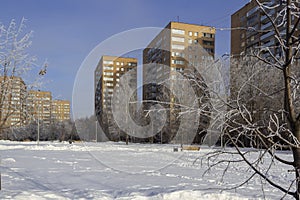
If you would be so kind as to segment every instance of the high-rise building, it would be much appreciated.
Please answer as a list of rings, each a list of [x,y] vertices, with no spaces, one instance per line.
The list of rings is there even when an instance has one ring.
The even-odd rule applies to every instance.
[[[121,133],[114,121],[112,114],[112,107],[111,103],[114,89],[115,87],[119,87],[120,77],[132,69],[137,67],[137,59],[135,58],[120,57],[110,56],[102,56],[96,68],[94,73],[95,99],[95,114],[103,130],[107,137],[111,140],[119,140],[123,138],[125,133]],[[134,70],[131,74],[130,85],[135,90],[137,86],[137,74]]]
[[[215,52],[215,37],[216,31],[214,27],[200,25],[176,22],[170,22],[150,43],[143,51],[143,99],[145,103],[150,100],[150,104],[144,103],[144,106],[146,110],[152,106],[151,101],[156,101],[165,102],[163,105],[167,113],[167,124],[161,134],[157,134],[153,141],[162,142],[169,142],[170,140],[176,132],[180,123],[178,120],[178,108],[176,108],[176,97],[172,93],[172,88],[167,89],[160,84],[167,80],[171,80],[175,78],[175,74],[179,72],[181,75],[186,75],[198,66],[206,60],[213,60]],[[149,84],[149,79],[152,82]]]
[[[231,15],[231,29],[232,27],[231,36],[231,55],[236,56],[246,53],[256,48],[269,47],[269,49],[273,55],[280,55],[281,51],[280,48],[275,48],[279,46],[279,41],[275,37],[275,33],[270,20],[267,15],[266,15],[260,10],[258,5],[256,1],[252,0],[240,9]],[[265,9],[268,15],[273,19],[283,7],[279,0],[273,0],[269,1],[265,0],[264,1],[270,8],[273,7],[272,9]],[[286,34],[285,33],[285,27],[278,27],[282,35]],[[263,56],[267,58],[271,54],[266,51]],[[277,4],[279,6],[273,6]]]
[[[8,128],[12,126],[17,127],[18,127],[22,126],[26,124],[26,114],[25,110],[26,108],[26,104],[25,99],[27,95],[26,90],[26,86],[24,82],[21,77],[11,76],[1,76],[0,79],[0,123],[2,128]]]
[[[280,23],[282,17],[280,13],[284,6],[283,2],[278,0],[267,0],[261,1],[270,9],[264,9],[268,16],[262,11],[256,1],[252,0],[240,9],[231,15],[231,53],[233,60],[241,59],[245,55],[256,55],[263,59],[267,60],[271,63],[276,63],[275,59],[280,59],[283,54],[279,40],[275,35],[275,30],[270,19],[273,19],[281,36],[285,36],[286,29],[285,25]],[[238,60],[238,62],[232,62],[230,69],[230,91],[231,99],[236,99],[241,83],[245,82],[254,72],[257,68],[253,69],[254,65],[251,67],[243,67]],[[280,86],[280,79],[281,75],[279,71],[274,68],[268,70],[273,77],[272,77],[275,88]],[[267,75],[264,77],[260,76],[256,76],[252,78],[254,82],[260,83],[262,86],[262,80],[268,79]],[[269,88],[260,88],[270,92],[273,90]]]
[[[29,119],[30,121],[34,121],[39,120],[45,124],[50,124],[51,122],[51,109],[52,97],[51,92],[47,91],[42,91],[30,90],[28,91],[27,104],[27,111],[29,115]]]
[[[200,59],[205,57],[210,58],[214,58],[215,48],[215,36],[216,30],[212,27],[193,24],[184,23],[176,22],[170,22],[150,43],[143,51],[143,64],[157,63],[171,67],[171,71],[175,71],[182,72],[188,66],[193,65],[197,65],[196,61]],[[159,78],[164,78],[159,68],[153,68],[153,77]],[[149,76],[149,72],[145,72],[142,76]],[[201,45],[201,49],[197,48]]]
[[[52,100],[51,111],[51,115],[53,120],[59,121],[61,122],[66,120],[70,120],[70,101],[66,100]]]
[[[264,12],[260,8],[256,1],[252,0],[240,9],[231,15],[231,56],[232,56],[230,68],[230,99],[233,104],[238,103],[244,107],[251,116],[251,120],[253,124],[262,124],[262,127],[269,122],[269,117],[275,113],[284,110],[284,83],[282,71],[271,65],[284,60],[283,48],[279,39],[276,35],[275,28],[277,29],[281,37],[285,38],[286,33],[285,10],[286,2],[278,0],[261,0],[265,7]],[[244,121],[240,117],[236,116],[235,121]],[[245,136],[243,143],[249,145],[245,141],[250,142]],[[269,66],[264,62],[260,62],[260,59],[269,62]],[[296,18],[291,18],[292,24],[294,24]],[[292,68],[293,73],[297,71],[292,66]]]

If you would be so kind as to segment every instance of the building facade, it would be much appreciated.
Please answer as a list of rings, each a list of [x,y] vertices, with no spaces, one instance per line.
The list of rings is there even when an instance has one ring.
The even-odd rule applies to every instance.
[[[19,127],[25,126],[34,121],[40,120],[43,124],[48,125],[54,120],[62,121],[70,119],[70,102],[66,100],[52,100],[51,92],[47,91],[31,90],[27,90],[27,86],[21,77],[11,76],[0,76],[0,127],[3,129]]]
[[[111,56],[102,56],[95,70],[94,75],[95,101],[95,114],[100,125],[107,137],[111,140],[115,141],[124,140],[124,136],[125,138],[127,134],[122,132],[115,123],[113,118],[112,111],[112,105],[111,105],[114,88],[119,86],[120,79],[124,74],[137,67],[138,62],[136,58],[121,57]],[[137,84],[137,75],[136,70],[133,70],[130,76],[130,87],[136,90]]]
[[[173,85],[178,84],[179,80],[175,80],[178,72],[187,78],[191,73],[199,77],[201,76],[195,69],[205,61],[211,61],[214,59],[215,49],[215,38],[216,30],[212,27],[176,22],[170,22],[149,44],[143,51],[143,98],[144,102],[150,102],[143,104],[145,110],[149,110],[152,105],[151,101],[154,102],[165,102],[162,104],[167,114],[167,122],[160,134],[155,135],[152,141],[156,142],[167,143],[171,141],[178,129],[180,122],[179,112],[180,108],[175,105],[179,104],[178,99],[176,99],[176,95],[172,94],[173,89]],[[164,87],[162,83],[168,79],[170,82],[170,88]],[[199,88],[194,88],[197,94],[201,96]],[[174,84],[172,82],[174,79]]]
[[[230,96],[231,102],[235,105],[238,103],[244,107],[250,115],[253,124],[257,124],[263,127],[270,122],[270,116],[281,112],[285,110],[284,105],[284,82],[281,69],[280,71],[273,65],[280,62],[284,63],[285,55],[279,38],[285,39],[286,35],[286,27],[285,16],[281,14],[285,12],[286,1],[276,0],[263,0],[265,7],[265,12],[262,11],[255,0],[253,0],[231,15],[231,50],[232,60],[230,68]],[[244,146],[254,146],[250,142],[249,138],[242,138]],[[299,67],[293,68],[297,65],[297,61],[296,60],[291,69],[295,74],[299,74]],[[236,121],[243,125],[243,120],[237,117]],[[273,22],[280,35],[280,37],[276,35]],[[291,18],[291,23],[295,24],[295,18]],[[261,61],[260,60],[268,61],[268,63]],[[296,30],[295,35],[299,35]],[[284,120],[282,117],[280,120]]]
[[[51,111],[51,116],[52,120],[58,121],[61,122],[68,120],[70,120],[70,101],[66,100],[52,100]]]
[[[2,128],[8,128],[13,126],[16,127],[24,126],[27,123],[26,118],[27,117],[26,112],[26,101],[25,101],[27,94],[26,86],[24,82],[21,77],[11,76],[1,76],[0,79],[0,123]]]
[[[47,91],[42,91],[30,90],[28,91],[27,104],[27,110],[29,115],[30,121],[34,121],[38,120],[44,123],[49,125],[51,122],[51,111],[52,97],[51,92]]]
[[[262,57],[270,57],[270,53],[276,56],[280,56],[281,53],[280,48],[276,48],[279,46],[279,41],[276,40],[275,35],[274,29],[272,28],[272,24],[268,16],[263,13],[259,8],[256,1],[252,0],[243,7],[231,15],[231,29],[232,27],[231,36],[231,55],[236,56],[246,53],[252,50],[264,48],[268,47],[269,51],[262,52]],[[279,0],[266,1],[261,1],[267,3],[269,7],[275,7],[272,9],[266,9],[267,14],[273,19],[275,19],[275,17],[283,7],[281,5]],[[285,35],[285,28],[283,25],[282,27],[278,27],[281,35]],[[273,6],[277,4],[280,6]]]
[[[256,1],[252,0],[240,9],[231,15],[231,54],[233,62],[231,63],[230,70],[230,93],[231,99],[236,99],[242,83],[246,81],[250,77],[259,70],[263,68],[255,65],[254,61],[251,61],[251,58],[245,58],[245,55],[254,55],[270,62],[270,63],[274,63],[283,58],[283,52],[280,46],[280,42],[275,35],[275,31],[272,25],[271,19],[273,19],[280,33],[281,37],[285,37],[285,32],[286,30],[285,25],[280,23],[280,16],[279,12],[285,7],[280,0],[272,0],[268,1],[266,0],[260,1],[265,3],[265,5],[273,9],[265,9],[268,16],[260,9]],[[272,91],[276,94],[276,88],[280,87],[281,75],[277,69],[267,69],[269,75],[272,75],[272,79],[277,80],[276,84],[271,87],[261,89],[271,92]],[[262,85],[263,80],[268,79],[267,73],[265,77],[257,76],[253,77],[255,83]],[[244,66],[240,63],[252,63],[251,66]],[[269,86],[271,84],[265,84]]]

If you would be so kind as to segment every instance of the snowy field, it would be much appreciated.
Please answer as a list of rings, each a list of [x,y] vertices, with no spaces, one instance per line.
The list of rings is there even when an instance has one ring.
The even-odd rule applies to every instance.
[[[219,166],[203,176],[203,172],[207,169],[207,162],[201,162],[202,156],[211,150],[204,147],[199,151],[173,152],[174,145],[142,144],[129,144],[108,142],[104,143],[77,143],[41,142],[38,147],[35,142],[18,142],[0,141],[2,190],[0,194],[0,199],[98,199],[109,200],[113,199],[124,200],[152,200],[167,199],[171,200],[182,199],[263,199],[262,185],[263,181],[258,177],[240,189],[230,190],[223,190],[242,182],[252,174],[245,165],[239,164],[230,169],[222,181],[221,177],[225,166]],[[278,199],[282,198],[282,193],[266,184],[264,190],[267,199]],[[288,181],[293,179],[293,174],[282,173],[281,165],[271,169],[283,180],[283,186]],[[290,154],[282,153],[286,157],[290,157]]]

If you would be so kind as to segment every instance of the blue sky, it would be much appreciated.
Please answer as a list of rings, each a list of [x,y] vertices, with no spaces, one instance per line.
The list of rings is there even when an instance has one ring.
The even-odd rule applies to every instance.
[[[207,1],[201,0],[94,0],[1,0],[0,22],[7,25],[11,19],[15,19],[18,23],[24,16],[27,20],[26,24],[29,31],[33,29],[34,33],[32,40],[33,44],[30,49],[30,53],[38,58],[41,64],[46,58],[49,62],[49,66],[46,78],[50,83],[42,89],[52,91],[54,98],[67,99],[72,100],[72,92],[74,80],[77,72],[81,64],[85,58],[93,48],[106,39],[115,34],[131,29],[145,27],[164,27],[170,21],[177,21],[177,16],[179,16],[179,21],[189,23],[213,26],[217,28],[226,28],[230,27],[230,15],[246,4],[250,0],[211,0]],[[230,51],[230,31],[218,31],[216,38],[216,52],[219,56]]]

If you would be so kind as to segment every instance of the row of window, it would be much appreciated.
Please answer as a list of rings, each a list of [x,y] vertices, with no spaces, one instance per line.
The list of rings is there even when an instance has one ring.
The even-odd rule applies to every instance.
[[[177,29],[173,29],[170,31],[174,34],[185,35],[185,30]],[[199,36],[199,32],[195,32],[189,31],[188,34],[190,36],[194,36],[198,37]],[[214,34],[210,33],[203,33],[203,37],[205,37],[214,38]]]
[[[172,59],[171,63],[173,64],[177,64],[184,65],[185,62],[182,60],[174,60]]]
[[[103,74],[106,76],[113,76],[115,74],[112,72],[104,72]]]
[[[113,89],[111,88],[104,88],[104,92],[113,92]]]
[[[183,57],[185,56],[185,54],[181,52],[172,52],[171,54],[172,56]]]
[[[114,68],[111,66],[104,66],[103,69],[104,71],[107,70],[113,71]],[[125,71],[125,70],[122,66],[121,68],[117,67],[116,70],[118,71],[122,70],[120,71]],[[134,68],[129,67],[131,68],[127,68],[128,71]],[[98,76],[98,73],[97,74]]]
[[[114,78],[108,77],[103,77],[103,80],[106,82],[107,81],[114,81]],[[120,79],[118,78],[116,78],[116,80],[118,83]],[[105,83],[105,84],[106,84],[106,83]]]
[[[184,50],[185,48],[185,46],[184,45],[172,44],[171,47],[173,49]]]
[[[114,63],[114,61],[112,61],[104,60],[103,63],[103,65],[113,65]],[[136,63],[132,62],[128,62],[127,65],[130,66],[136,66]],[[115,62],[117,66],[122,65],[120,66],[124,66],[124,62]]]

